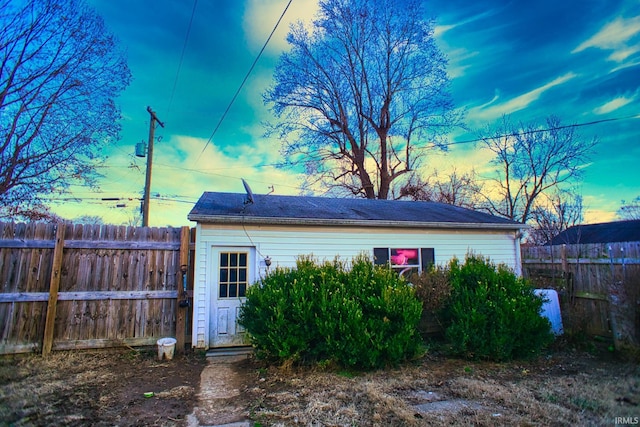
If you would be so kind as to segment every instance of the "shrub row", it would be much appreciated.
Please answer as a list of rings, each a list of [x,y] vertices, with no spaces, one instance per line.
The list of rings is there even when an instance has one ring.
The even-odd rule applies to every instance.
[[[249,289],[238,321],[249,333],[258,356],[278,363],[335,364],[350,368],[371,369],[395,364],[415,356],[423,346],[417,328],[423,308],[439,317],[445,325],[446,349],[452,355],[475,359],[505,360],[534,356],[553,339],[549,321],[539,315],[544,300],[534,294],[534,289],[505,266],[497,266],[484,258],[469,254],[463,263],[454,258],[447,267],[439,267],[410,278],[411,285],[390,268],[375,266],[367,256],[359,256],[349,265],[338,259],[331,262],[319,263],[311,257],[299,257],[295,268],[278,268]]]
[[[351,368],[370,369],[396,364],[416,355],[421,346],[417,328],[422,309],[421,304],[415,296],[414,289],[390,269],[373,265],[372,261],[365,256],[359,256],[349,265],[337,259],[332,262],[319,263],[310,257],[301,257],[294,268],[278,268],[248,290],[246,302],[243,306],[239,321],[249,332],[258,356],[278,362],[337,364]]]
[[[550,321],[540,315],[543,302],[542,298],[534,294],[534,289],[525,279],[516,276],[507,266],[494,264],[480,256],[468,255],[463,263],[456,259],[451,260],[447,268],[431,270],[415,278],[418,295],[423,297],[425,308],[435,313],[445,327],[446,348],[450,354],[471,359],[487,359],[499,361],[536,356],[547,345],[553,340]]]

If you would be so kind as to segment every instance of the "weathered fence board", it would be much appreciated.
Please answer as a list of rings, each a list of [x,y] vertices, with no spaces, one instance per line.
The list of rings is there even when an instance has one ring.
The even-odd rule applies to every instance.
[[[640,260],[640,242],[625,242],[619,243],[584,244],[534,247],[522,247],[523,269],[525,276],[533,280],[537,286],[547,286],[556,289],[561,295],[563,318],[569,329],[580,329],[589,334],[612,338],[617,346],[628,346],[637,348],[640,343]]]
[[[64,236],[66,227],[65,224],[59,224],[56,233],[54,249],[53,260],[49,285],[49,295],[46,315],[44,337],[42,348],[43,355],[48,354],[51,350],[53,342],[55,322],[56,318],[58,295],[61,278],[62,263],[64,247]]]
[[[151,345],[160,337],[179,335],[183,349],[185,337],[190,337],[189,307],[179,307],[179,300],[188,300],[192,282],[188,282],[186,293],[184,277],[191,270],[191,266],[182,267],[182,263],[190,264],[193,231],[188,228],[153,228],[100,225],[67,224],[59,229],[55,224],[35,223],[0,223],[0,354],[35,351],[127,345]],[[57,248],[61,256],[57,273],[54,267],[54,254]],[[57,229],[64,231],[60,244],[56,246],[56,233]],[[176,334],[176,320],[181,317],[180,327],[187,329]],[[52,286],[52,277],[59,281],[56,295]],[[48,310],[50,314],[50,330],[46,327]],[[45,329],[50,336],[51,342],[46,342]]]

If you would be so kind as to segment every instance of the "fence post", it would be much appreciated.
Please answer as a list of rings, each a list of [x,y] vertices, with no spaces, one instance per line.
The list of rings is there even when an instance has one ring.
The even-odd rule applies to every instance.
[[[42,355],[46,356],[51,352],[53,339],[56,313],[61,269],[62,265],[65,227],[65,223],[58,223],[57,228],[54,249],[52,269],[51,273],[49,295],[47,307],[46,319],[43,342],[42,349]]]
[[[187,311],[187,306],[181,306],[181,301],[188,301],[186,290],[186,281],[188,270],[189,247],[190,241],[190,230],[188,226],[181,227],[180,252],[180,266],[182,275],[181,277],[182,281],[178,286],[182,287],[178,290],[176,304],[176,352],[181,353],[184,351],[185,341],[186,319]]]

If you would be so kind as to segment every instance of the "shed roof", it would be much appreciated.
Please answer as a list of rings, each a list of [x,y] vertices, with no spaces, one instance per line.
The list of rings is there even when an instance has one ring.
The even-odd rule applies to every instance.
[[[640,220],[629,220],[625,221],[620,221],[604,223],[573,226],[555,236],[548,244],[553,245],[586,243],[600,243],[631,242],[640,241]]]
[[[246,203],[247,195],[239,193],[204,192],[188,216],[189,220],[205,223],[234,223],[276,225],[282,224],[295,225],[322,225],[335,226],[339,225],[383,227],[430,228],[505,229],[516,230],[528,228],[523,224],[477,211],[441,203],[416,201],[375,200],[359,198],[339,198],[273,195],[253,195],[253,203]]]

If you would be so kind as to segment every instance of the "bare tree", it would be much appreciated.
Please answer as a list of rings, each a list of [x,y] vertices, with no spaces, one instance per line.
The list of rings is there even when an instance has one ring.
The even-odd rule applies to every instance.
[[[491,136],[483,138],[484,146],[494,153],[495,157],[492,163],[497,167],[493,185],[487,187],[489,192],[485,194],[486,207],[491,213],[524,223],[531,219],[536,200],[542,195],[561,189],[564,185],[573,183],[581,177],[581,168],[587,161],[597,143],[596,137],[590,140],[584,139],[575,132],[575,126],[561,124],[560,119],[554,116],[548,117],[543,125],[533,123],[514,126],[510,123],[509,118],[505,116],[498,127],[489,131]]]
[[[135,210],[127,216],[126,220],[124,223],[124,225],[137,227],[142,225],[142,216],[139,209]]]
[[[401,188],[399,196],[402,198],[409,198],[413,200],[434,201],[472,209],[479,208],[481,203],[480,198],[482,187],[477,179],[475,171],[467,173],[460,173],[455,168],[450,172],[443,175],[436,171],[424,180],[418,177],[414,177],[406,184]]]
[[[390,196],[394,182],[416,170],[427,149],[443,148],[441,137],[460,122],[460,115],[454,111],[446,69],[446,60],[436,45],[433,35],[433,21],[427,20],[420,0],[321,0],[319,14],[310,31],[300,22],[291,27],[288,37],[291,50],[282,55],[274,74],[275,84],[264,94],[265,102],[272,105],[274,113],[281,120],[272,128],[283,140],[283,154],[291,165],[304,165],[308,184],[320,183],[327,188],[363,197],[385,199]]]
[[[622,200],[621,205],[617,212],[618,217],[624,220],[640,220],[640,196],[638,196],[632,200],[628,203],[624,200]]]
[[[101,225],[105,224],[104,220],[101,216],[93,215],[80,215],[82,216],[78,216],[71,220],[72,223],[76,224],[97,225]]]
[[[568,191],[559,191],[546,198],[546,202],[542,203],[539,201],[536,206],[532,211],[533,228],[528,234],[527,242],[537,245],[542,245],[548,242],[556,236],[570,227],[580,224],[584,220],[582,197],[574,192]]]
[[[0,0],[0,216],[30,216],[46,213],[41,196],[64,192],[71,184],[94,185],[96,176],[95,160],[103,155],[103,146],[117,137],[119,130],[118,120],[121,115],[113,100],[129,84],[130,74],[123,54],[117,48],[116,41],[106,28],[102,19],[81,0],[34,0],[24,1]]]

